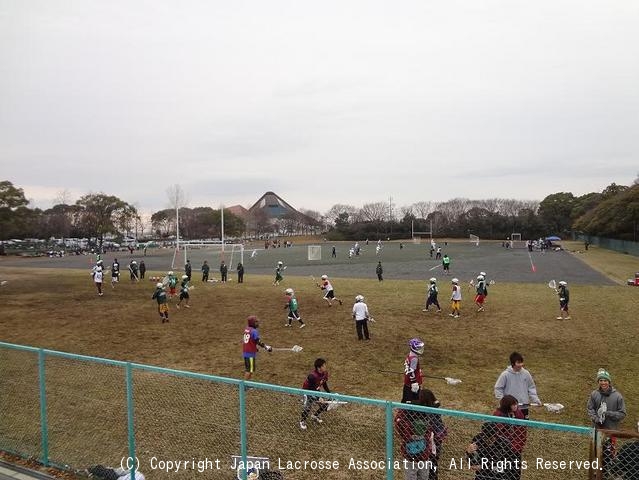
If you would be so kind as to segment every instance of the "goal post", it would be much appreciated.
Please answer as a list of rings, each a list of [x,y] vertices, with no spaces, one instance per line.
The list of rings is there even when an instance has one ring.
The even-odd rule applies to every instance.
[[[180,247],[183,248],[185,261],[192,253],[197,252],[199,257],[211,255],[213,257],[217,256],[220,260],[228,261],[228,268],[233,269],[234,261],[244,263],[244,244],[228,244],[200,242],[186,242],[184,241],[180,243]],[[170,269],[175,269],[180,267],[175,264],[176,260],[176,255],[174,254]]]
[[[321,260],[321,246],[315,245],[309,245],[307,249],[307,257],[309,261],[317,261]]]
[[[522,237],[521,233],[512,233],[510,237],[510,247],[513,248],[525,248],[525,242],[522,241]]]
[[[470,234],[469,237],[470,243],[478,247],[479,245],[479,236],[472,234]]]

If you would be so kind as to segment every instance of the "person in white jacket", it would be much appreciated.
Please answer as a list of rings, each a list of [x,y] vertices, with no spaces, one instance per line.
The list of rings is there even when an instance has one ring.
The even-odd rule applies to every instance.
[[[510,356],[510,366],[505,369],[500,375],[497,380],[494,387],[494,395],[498,401],[506,395],[513,395],[523,407],[520,408],[526,419],[530,418],[527,406],[533,404],[542,405],[538,396],[536,386],[533,378],[529,371],[524,368],[524,360],[522,355],[517,352],[513,352]]]

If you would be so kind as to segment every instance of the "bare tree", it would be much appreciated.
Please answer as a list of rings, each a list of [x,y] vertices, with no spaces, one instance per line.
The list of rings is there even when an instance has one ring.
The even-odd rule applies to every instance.
[[[374,203],[369,203],[364,205],[360,211],[361,215],[365,221],[378,222],[382,222],[388,218],[389,213],[388,209],[388,205],[384,202],[376,202]]]
[[[436,206],[432,202],[428,201],[421,201],[413,204],[412,207],[413,213],[417,219],[426,219],[430,213],[434,211]]]
[[[438,210],[445,218],[447,223],[452,224],[456,222],[459,218],[471,208],[469,199],[464,198],[456,198],[440,204]]]
[[[188,206],[188,200],[184,191],[179,184],[175,184],[167,189],[166,193],[169,200],[169,206],[176,211],[176,239],[177,245],[176,247],[179,251],[179,225],[180,227],[179,218],[179,209]]]
[[[64,189],[59,191],[58,191],[54,199],[54,204],[59,205],[70,205],[72,200],[71,199],[71,195],[69,190],[68,189]]]
[[[351,223],[355,222],[359,217],[359,210],[355,207],[351,205],[341,204],[336,204],[325,214],[326,221],[330,224],[335,225],[335,221],[339,218],[341,214],[345,213],[347,214],[348,222]]]

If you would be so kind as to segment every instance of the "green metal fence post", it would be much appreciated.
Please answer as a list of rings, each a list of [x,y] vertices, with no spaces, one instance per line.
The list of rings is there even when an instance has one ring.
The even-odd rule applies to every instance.
[[[392,402],[386,402],[386,449],[387,471],[386,480],[393,480],[394,478],[393,459],[394,461],[393,442],[393,425],[394,427],[393,417]]]
[[[41,433],[41,444],[42,456],[40,460],[43,465],[49,465],[48,442],[48,430],[47,407],[45,368],[45,355],[43,349],[38,349],[39,392],[40,398],[40,411]]]
[[[129,455],[131,460],[130,471],[130,478],[135,480],[135,471],[137,467],[135,452],[135,429],[134,414],[133,391],[133,371],[131,362],[127,362],[125,367],[126,377],[126,387],[127,409],[128,433]]]
[[[241,381],[239,385],[239,404],[240,426],[240,452],[242,464],[245,466],[247,465],[247,437],[246,418],[245,385],[244,381]],[[242,479],[247,480],[247,470],[245,467],[242,471]]]

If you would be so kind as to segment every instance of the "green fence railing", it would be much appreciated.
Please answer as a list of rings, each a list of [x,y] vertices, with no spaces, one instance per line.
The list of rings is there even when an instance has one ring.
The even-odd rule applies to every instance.
[[[596,456],[592,451],[594,433],[592,428],[531,421],[520,421],[461,411],[429,408],[368,398],[316,392],[326,403],[315,404],[329,409],[321,414],[321,424],[309,417],[306,430],[299,428],[305,390],[28,347],[0,342],[0,449],[59,468],[78,471],[96,463],[133,471],[138,468],[149,480],[175,478],[236,478],[238,468],[251,462],[290,479],[403,479],[407,465],[431,467],[429,480],[473,478],[478,467],[472,445],[484,450],[483,457],[518,463],[526,479],[588,478],[591,469],[584,463]],[[566,470],[559,467],[561,461],[579,462]]]

